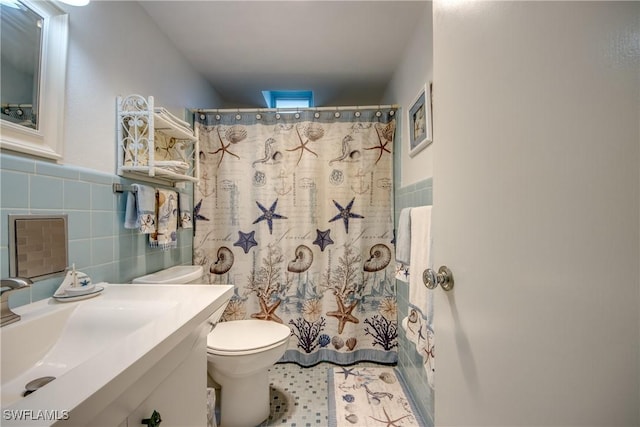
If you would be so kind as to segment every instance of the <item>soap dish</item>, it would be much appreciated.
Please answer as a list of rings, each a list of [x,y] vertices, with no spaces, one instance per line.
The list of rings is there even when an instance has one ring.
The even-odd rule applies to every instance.
[[[104,286],[96,286],[93,290],[83,293],[79,294],[72,294],[62,293],[53,295],[53,299],[59,302],[72,302],[92,298],[101,294],[104,289]]]
[[[95,285],[94,284],[90,284],[85,286],[72,287],[68,287],[63,291],[67,294],[72,295],[81,295],[89,293],[93,291],[95,287]]]

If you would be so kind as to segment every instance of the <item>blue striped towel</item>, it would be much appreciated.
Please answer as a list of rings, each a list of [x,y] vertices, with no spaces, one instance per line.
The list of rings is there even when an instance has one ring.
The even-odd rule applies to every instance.
[[[139,229],[140,233],[148,234],[155,231],[155,214],[156,190],[152,187],[139,184],[132,184],[132,191],[128,193],[125,211],[125,219],[124,226],[128,229]]]

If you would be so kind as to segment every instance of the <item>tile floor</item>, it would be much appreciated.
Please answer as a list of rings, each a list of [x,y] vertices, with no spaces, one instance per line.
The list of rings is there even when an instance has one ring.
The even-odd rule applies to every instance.
[[[270,405],[271,409],[269,418],[262,423],[258,427],[278,426],[283,427],[325,427],[329,425],[328,412],[328,372],[329,368],[341,366],[326,362],[322,362],[312,367],[304,368],[294,363],[279,363],[269,369],[270,391],[271,401]],[[384,366],[371,362],[362,362],[353,366]],[[219,411],[217,417],[219,421]]]
[[[274,365],[269,371],[269,376],[271,387],[271,413],[268,419],[259,427],[274,426],[303,427],[326,427],[328,423],[328,369],[339,365],[324,362],[311,367],[303,368],[293,363],[283,363]],[[358,364],[358,366],[380,366],[373,363],[366,362]]]
[[[322,427],[328,425],[327,383],[329,363],[320,363],[312,367],[304,368],[294,363],[281,363],[273,366],[269,371],[271,403],[271,412],[269,418],[260,426],[285,426],[298,427],[315,426]]]

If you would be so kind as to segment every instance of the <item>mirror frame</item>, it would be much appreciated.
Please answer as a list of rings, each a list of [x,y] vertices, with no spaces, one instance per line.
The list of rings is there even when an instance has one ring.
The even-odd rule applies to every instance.
[[[42,43],[40,62],[38,116],[38,129],[32,129],[4,120],[0,120],[1,131],[0,136],[0,148],[57,160],[62,159],[63,151],[63,145],[67,58],[68,44],[68,14],[49,1],[20,0],[25,5],[43,18]]]

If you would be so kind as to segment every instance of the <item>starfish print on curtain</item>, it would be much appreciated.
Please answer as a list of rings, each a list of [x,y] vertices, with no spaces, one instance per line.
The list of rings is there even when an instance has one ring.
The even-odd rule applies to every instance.
[[[267,222],[269,229],[271,235],[273,231],[273,219],[286,219],[288,218],[279,214],[275,213],[275,210],[279,199],[276,199],[268,210],[263,205],[256,201],[256,203],[260,209],[264,213],[254,221],[253,224],[263,221],[263,220]]]
[[[240,246],[244,251],[246,255],[253,246],[257,246],[258,244],[254,237],[256,231],[252,231],[249,233],[245,233],[241,231],[238,231],[239,239],[234,244],[234,246]]]
[[[357,303],[353,303],[351,306],[346,306],[340,297],[336,295],[336,302],[338,306],[338,310],[336,311],[327,312],[327,316],[335,317],[339,321],[338,332],[342,333],[347,322],[351,322],[357,324],[360,320],[351,314],[355,307],[356,307]]]
[[[202,198],[196,205],[194,208],[194,218],[197,220],[209,221],[210,220],[201,214],[200,213],[202,205],[202,200],[203,202]]]
[[[298,166],[301,160],[305,150],[311,153],[316,157],[318,157],[317,153],[316,153],[306,146],[310,141],[314,141],[320,138],[324,135],[324,131],[315,133],[309,131],[309,127],[306,128],[306,135],[309,139],[303,141],[299,131],[298,126],[296,126],[296,133],[300,143],[300,145],[295,148],[291,149],[287,149],[287,151],[295,151],[300,150],[299,157],[297,161],[296,166]]]
[[[349,231],[349,220],[352,218],[365,218],[362,215],[351,212],[355,199],[354,197],[344,209],[340,204],[333,200],[335,207],[341,212],[328,221],[331,222],[338,220],[342,218],[345,228],[347,234]]]
[[[209,154],[216,154],[221,153],[217,166],[219,167],[222,162],[224,158],[225,153],[230,155],[240,160],[240,158],[237,154],[233,153],[228,149],[231,145],[241,141],[246,137],[246,131],[243,136],[242,131],[232,128],[225,132],[225,138],[229,139],[229,144],[225,145],[222,137],[220,133],[220,126],[216,130],[220,144],[220,148],[212,152],[209,152]]]
[[[330,236],[330,229],[328,229],[324,231],[317,229],[316,232],[317,232],[317,236],[313,243],[314,244],[319,246],[322,252],[328,245],[335,243],[334,242]]]
[[[261,310],[261,312],[252,314],[250,317],[263,320],[270,320],[275,321],[279,323],[283,323],[282,319],[275,314],[275,311],[279,306],[282,301],[278,301],[270,306],[268,306],[264,299],[261,298],[259,301]]]
[[[384,152],[391,153],[390,149],[388,147],[389,143],[393,140],[393,135],[395,127],[387,126],[381,132],[376,126],[376,131],[378,135],[378,144],[379,145],[365,148],[365,150],[374,150],[379,149],[380,151],[376,160],[375,163],[376,164],[380,161],[384,153]]]

